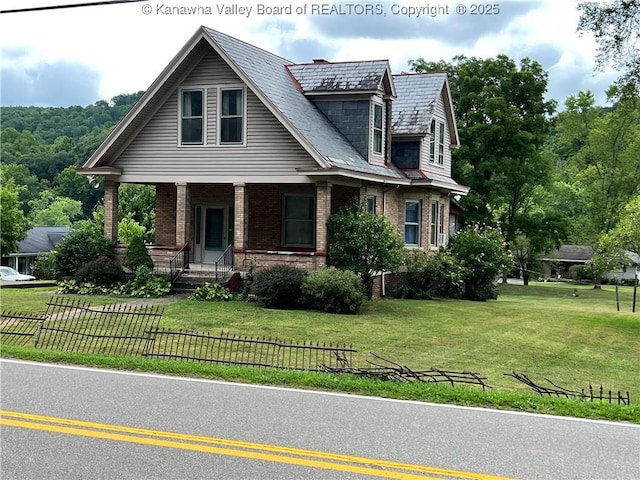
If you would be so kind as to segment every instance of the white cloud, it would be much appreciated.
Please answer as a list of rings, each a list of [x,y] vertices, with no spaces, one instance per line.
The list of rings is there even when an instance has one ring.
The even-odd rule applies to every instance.
[[[429,60],[449,60],[456,54],[485,57],[503,53],[513,56],[527,55],[534,59],[539,54],[544,67],[549,70],[552,95],[574,93],[584,84],[604,90],[614,75],[592,76],[595,48],[592,38],[580,38],[575,31],[577,15],[574,2],[543,0],[535,1],[502,0],[502,17],[460,16],[453,12],[455,2],[438,2],[451,8],[449,17],[410,18],[388,14],[391,2],[384,0],[387,16],[345,15],[335,16],[286,14],[277,16],[258,16],[255,12],[257,2],[215,2],[211,0],[150,0],[149,2],[0,15],[0,46],[2,50],[2,66],[25,70],[36,65],[53,64],[85,65],[88,71],[98,71],[100,80],[97,100],[146,89],[201,24],[208,26],[297,61],[309,61],[313,58],[322,57],[334,60],[389,59],[394,71],[408,70],[407,60],[422,57]],[[77,2],[82,0],[3,0],[0,9],[20,8]],[[160,12],[161,5],[172,7],[191,7],[196,9],[197,15],[168,15]],[[288,0],[263,0],[263,4],[271,6],[312,6],[320,3]],[[237,15],[219,14],[217,8],[222,5],[254,8],[248,19],[239,9]],[[404,1],[395,3],[420,6],[424,3]],[[142,8],[150,8],[152,13],[145,15]],[[556,62],[549,66],[545,61]]]

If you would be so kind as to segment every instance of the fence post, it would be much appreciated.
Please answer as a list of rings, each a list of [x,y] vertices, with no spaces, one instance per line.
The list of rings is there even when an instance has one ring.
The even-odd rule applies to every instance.
[[[43,319],[38,321],[38,323],[35,334],[34,335],[34,348],[37,348],[40,338],[42,327],[45,320]]]

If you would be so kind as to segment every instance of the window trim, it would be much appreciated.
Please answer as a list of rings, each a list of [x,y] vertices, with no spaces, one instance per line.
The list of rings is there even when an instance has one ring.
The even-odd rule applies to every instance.
[[[286,193],[282,195],[282,222],[281,243],[283,247],[302,248],[316,248],[316,196],[312,194],[296,193]],[[287,234],[286,236],[287,222],[291,220],[287,220],[286,202],[287,198],[296,198],[294,197],[311,198],[312,200],[312,218],[306,221],[312,224],[311,244],[298,244],[286,243]]]
[[[179,89],[178,106],[178,147],[195,147],[206,146],[207,142],[207,91],[206,87],[194,85],[195,86],[184,86]],[[183,111],[184,93],[189,92],[195,92],[197,91],[201,92],[202,96],[202,115],[194,117],[183,117]],[[202,124],[202,140],[199,142],[183,142],[182,133],[183,135],[183,119],[201,118]]]
[[[435,147],[436,123],[435,119],[432,119],[431,122],[430,126],[430,130],[431,136],[430,134],[429,149],[429,162],[431,163],[435,163]]]
[[[373,108],[371,122],[372,127],[371,148],[372,154],[379,155],[384,155],[385,145],[385,138],[384,134],[385,128],[385,111],[384,104],[374,101],[372,102]],[[376,124],[376,110],[379,108],[380,114],[380,125],[379,128]],[[380,143],[380,149],[378,152],[376,149],[376,135],[379,131]]]
[[[444,165],[444,156],[445,148],[444,150],[445,142],[445,122],[440,121],[438,126],[439,128],[439,133],[438,156],[438,165]]]
[[[439,243],[438,241],[439,227],[438,225],[440,217],[439,210],[439,201],[434,200],[431,201],[430,218],[430,247],[438,247]]]
[[[418,199],[406,199],[404,203],[404,245],[410,247],[419,247],[421,244],[421,229],[422,207],[422,201]],[[408,204],[417,204],[418,218],[416,222],[407,222],[407,208]],[[417,243],[407,243],[407,226],[415,227],[417,231]]]
[[[217,100],[216,125],[217,123],[216,133],[217,145],[223,147],[246,146],[247,134],[247,89],[245,84],[230,84],[217,87]],[[242,91],[242,134],[242,142],[222,142],[222,121],[226,118],[238,118],[239,115],[222,117],[222,109],[223,101],[222,99],[224,91],[230,91],[233,90],[238,90]]]

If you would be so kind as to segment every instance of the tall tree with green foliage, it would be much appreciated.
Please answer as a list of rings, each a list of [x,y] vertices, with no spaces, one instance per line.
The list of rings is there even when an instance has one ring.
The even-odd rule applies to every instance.
[[[607,110],[595,106],[593,97],[583,97],[583,107],[579,110],[569,108],[558,116],[556,124],[556,146],[561,146],[555,153],[564,157],[559,167],[560,177],[565,184],[571,186],[574,198],[571,208],[575,209],[572,221],[572,241],[579,243],[596,245],[599,236],[608,232],[616,225],[624,207],[640,190],[640,99],[627,97],[618,99],[614,106]],[[568,105],[572,105],[569,101],[576,99],[570,96]]]
[[[453,155],[453,175],[456,180],[472,188],[462,202],[466,209],[465,218],[467,223],[487,223],[500,226],[508,242],[513,241],[517,235],[532,233],[526,230],[534,224],[526,218],[535,189],[550,183],[552,164],[550,158],[539,153],[549,132],[550,116],[555,110],[555,102],[544,99],[547,88],[547,73],[538,62],[525,58],[518,64],[506,55],[499,55],[495,58],[482,59],[474,57],[456,56],[452,62],[428,62],[422,59],[409,61],[413,71],[422,72],[445,70],[449,75],[461,146]]]
[[[0,220],[2,228],[0,230],[0,244],[1,256],[6,256],[16,251],[18,247],[18,242],[26,238],[29,227],[29,223],[23,213],[19,199],[20,188],[15,185],[12,179],[6,181],[0,173]]]
[[[82,215],[82,207],[81,202],[65,197],[56,196],[51,190],[46,190],[36,199],[30,201],[31,210],[30,219],[34,225],[43,226],[69,226]]]
[[[608,65],[622,73],[617,83],[620,88],[620,93],[625,96],[636,96],[640,91],[640,0],[609,0],[607,1],[583,1],[578,4],[580,15],[577,29],[581,34],[592,33],[598,45],[596,60],[597,70],[603,71]]]
[[[404,261],[405,257],[404,246],[394,226],[382,216],[367,212],[362,204],[356,202],[329,217],[328,227],[330,240],[329,257],[331,265],[344,270],[349,270],[359,275],[362,282],[364,294],[371,300],[373,294],[373,280],[375,275],[388,271],[396,271]]]

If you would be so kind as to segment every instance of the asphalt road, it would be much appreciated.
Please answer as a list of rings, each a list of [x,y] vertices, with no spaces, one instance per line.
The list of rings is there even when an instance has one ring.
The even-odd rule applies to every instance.
[[[243,479],[470,478],[478,480],[501,478],[536,479],[640,479],[640,425],[584,420],[305,391],[6,360],[0,360],[1,449],[0,478],[5,479]]]

